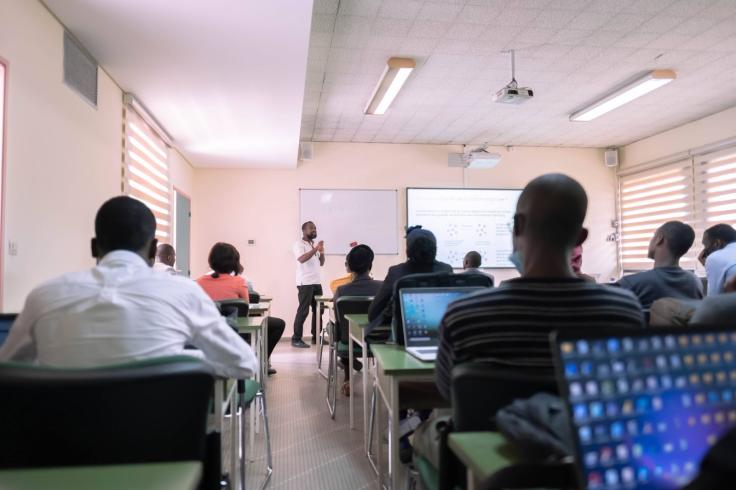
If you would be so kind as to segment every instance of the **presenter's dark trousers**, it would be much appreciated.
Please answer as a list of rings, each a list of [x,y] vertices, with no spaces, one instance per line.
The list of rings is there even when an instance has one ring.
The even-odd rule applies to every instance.
[[[311,327],[311,335],[316,338],[317,308],[315,297],[323,294],[321,284],[307,285],[297,286],[298,292],[298,299],[299,303],[294,322],[294,333],[292,339],[294,341],[301,340],[303,333],[303,325],[309,313],[310,307],[312,312]]]

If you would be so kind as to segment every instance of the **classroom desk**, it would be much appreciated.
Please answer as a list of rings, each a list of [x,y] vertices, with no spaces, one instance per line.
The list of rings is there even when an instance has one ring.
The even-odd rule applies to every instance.
[[[350,389],[349,410],[349,428],[354,429],[354,385],[353,354],[354,342],[361,346],[363,367],[362,371],[363,395],[364,437],[364,444],[367,454],[370,449],[368,446],[369,437],[368,430],[368,382],[367,378],[368,367],[367,346],[364,339],[364,330],[369,324],[368,318],[367,314],[347,314],[344,318],[348,321],[349,329],[349,342],[348,346],[349,356],[349,365],[348,369],[351,369],[351,374],[349,382]]]
[[[255,378],[263,387],[263,381],[267,375],[268,358],[267,343],[267,332],[263,331],[267,328],[267,317],[263,316],[251,316],[247,317],[238,317],[238,332],[242,334],[248,333],[253,335],[253,340],[254,350],[259,362],[259,369],[255,374]],[[251,428],[249,435],[249,453],[253,459],[254,451],[254,435],[260,430],[258,417],[255,410],[250,410],[250,422]],[[262,369],[265,365],[266,370]]]
[[[256,380],[259,381],[264,389],[266,385],[266,379],[268,375],[268,351],[267,340],[268,336],[267,332],[268,324],[267,320],[270,312],[271,304],[270,302],[261,301],[260,303],[254,303],[249,305],[248,317],[255,317],[261,320],[260,329],[260,338],[258,346],[261,354],[259,358],[260,372]]]
[[[201,463],[196,461],[180,462],[112,465],[41,468],[0,470],[0,490],[115,490],[145,489],[166,490],[195,490],[200,480],[202,470]]]
[[[518,460],[516,453],[501,433],[495,432],[458,432],[449,434],[448,441],[448,446],[466,468],[467,476],[467,489],[472,490],[479,488],[481,483],[496,472],[511,465]]]
[[[323,378],[327,379],[327,374],[321,370],[323,349],[323,341],[326,331],[323,324],[322,311],[323,307],[329,307],[333,300],[333,296],[321,295],[317,295],[315,298],[317,317],[316,333],[318,334],[316,355],[317,359],[317,371]]]
[[[268,364],[267,353],[267,316],[250,316],[248,317],[240,317],[237,319],[238,327],[238,332],[242,334],[251,334],[253,338],[252,343],[254,352],[259,362],[259,369],[255,374],[255,380],[264,385],[264,378],[267,377],[267,368]]]
[[[380,398],[388,409],[389,423],[389,445],[388,468],[390,479],[390,489],[399,490],[405,478],[404,468],[399,459],[399,411],[401,407],[400,395],[402,383],[412,382],[435,383],[435,366],[433,362],[423,362],[406,353],[403,346],[392,344],[372,344],[371,349],[376,363],[375,376],[375,382]],[[383,482],[383,470],[381,466],[380,449],[377,453],[380,478]],[[381,425],[379,415],[381,411],[376,408],[376,427],[380,429]]]

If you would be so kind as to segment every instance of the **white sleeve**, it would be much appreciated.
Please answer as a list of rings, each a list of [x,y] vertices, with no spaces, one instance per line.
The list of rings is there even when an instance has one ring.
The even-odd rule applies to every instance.
[[[295,259],[297,259],[305,253],[302,244],[299,242],[295,242],[292,248],[292,249]]]
[[[220,314],[212,300],[198,287],[190,293],[189,309],[186,313],[192,330],[192,344],[203,352],[205,362],[211,366],[218,375],[231,378],[243,379],[252,377],[258,368],[258,361],[251,347],[231,328]]]

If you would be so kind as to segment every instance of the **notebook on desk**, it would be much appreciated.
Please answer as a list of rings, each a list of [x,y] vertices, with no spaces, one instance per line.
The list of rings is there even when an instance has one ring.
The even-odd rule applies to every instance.
[[[485,289],[480,287],[448,287],[444,288],[403,288],[399,290],[399,296],[406,352],[423,361],[432,361],[436,359],[439,340],[439,325],[450,303],[472,292]]]
[[[713,329],[659,328],[655,330],[610,330],[598,333],[559,333],[552,336],[560,391],[565,400],[576,446],[576,464],[580,488],[610,490],[617,489],[679,489],[697,475],[701,461],[710,447],[736,423],[736,329]]]
[[[9,333],[11,327],[17,316],[17,314],[0,314],[0,346],[2,346],[6,339]]]

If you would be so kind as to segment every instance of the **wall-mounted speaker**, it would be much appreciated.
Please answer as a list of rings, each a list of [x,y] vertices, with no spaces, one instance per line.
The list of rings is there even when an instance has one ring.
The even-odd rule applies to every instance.
[[[312,160],[313,156],[313,144],[310,142],[300,142],[299,151],[299,159],[303,161]]]
[[[604,153],[604,166],[611,168],[619,166],[619,154],[618,149],[613,148],[611,149],[607,149]]]

